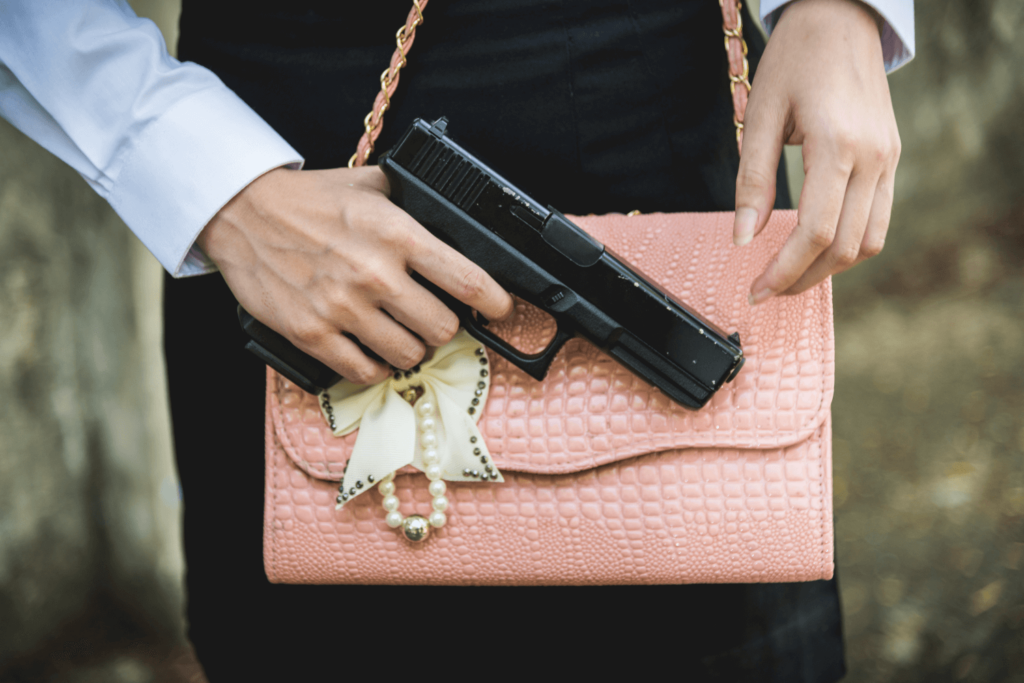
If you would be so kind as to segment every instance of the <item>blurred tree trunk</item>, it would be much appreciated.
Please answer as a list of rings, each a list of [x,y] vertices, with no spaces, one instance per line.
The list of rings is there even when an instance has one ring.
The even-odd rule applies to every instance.
[[[49,635],[97,601],[113,601],[144,625],[181,639],[182,589],[178,486],[172,457],[161,343],[161,268],[106,204],[71,169],[0,120],[0,293],[0,663],[34,649]],[[176,41],[178,3],[150,0],[133,3],[140,14],[151,16]]]

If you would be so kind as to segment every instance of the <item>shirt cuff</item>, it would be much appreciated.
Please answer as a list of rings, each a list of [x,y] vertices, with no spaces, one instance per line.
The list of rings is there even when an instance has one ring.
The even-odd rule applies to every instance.
[[[884,20],[881,38],[886,73],[891,73],[911,60],[915,53],[914,0],[860,0],[875,10]],[[760,8],[761,20],[766,32],[770,35],[789,0],[762,0]]]
[[[303,159],[293,148],[244,102],[227,87],[212,87],[198,91],[179,101],[137,135],[114,181],[109,200],[113,208],[173,277],[197,275],[215,271],[217,267],[194,243],[203,228],[226,203],[255,179],[272,169],[284,166],[301,167]]]

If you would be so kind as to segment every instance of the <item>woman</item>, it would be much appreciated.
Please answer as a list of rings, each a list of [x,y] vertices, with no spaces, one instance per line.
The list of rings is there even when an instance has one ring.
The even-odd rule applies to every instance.
[[[549,659],[589,674],[650,661],[675,665],[686,680],[835,682],[844,672],[836,583],[595,588],[421,588],[270,585],[261,566],[263,367],[247,353],[233,313],[235,301],[353,381],[374,382],[388,370],[337,332],[351,332],[391,365],[411,368],[429,345],[443,344],[458,329],[455,317],[407,276],[417,270],[494,320],[509,313],[511,300],[487,275],[437,242],[386,199],[387,185],[377,168],[344,169],[409,6],[402,0],[354,6],[317,2],[267,3],[185,0],[179,56],[210,69],[306,160],[304,172],[277,167],[249,183],[225,171],[242,190],[209,220],[195,244],[151,247],[173,274],[203,273],[213,261],[224,276],[167,281],[165,304],[166,349],[178,464],[184,493],[190,636],[211,681],[307,679],[356,673],[416,674],[451,652],[450,666],[488,665],[539,673]],[[432,0],[376,148],[385,151],[415,117],[447,116],[456,139],[540,200],[568,213],[737,210],[734,240],[748,243],[789,195],[779,156],[783,142],[803,143],[807,174],[799,225],[775,262],[751,285],[751,303],[803,289],[881,250],[899,146],[884,73],[906,48],[872,10],[851,0],[798,0],[782,12],[767,52],[745,13],[752,72],[761,64],[747,113],[743,161],[737,156],[719,8],[712,0],[542,1]],[[251,153],[269,168],[294,161],[289,149],[257,141]],[[211,191],[198,187],[177,193],[184,215],[214,204]],[[132,206],[110,191],[111,200],[134,229]]]

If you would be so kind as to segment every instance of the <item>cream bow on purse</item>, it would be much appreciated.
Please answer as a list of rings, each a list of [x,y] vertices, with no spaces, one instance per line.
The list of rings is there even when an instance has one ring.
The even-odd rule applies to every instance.
[[[830,578],[833,571],[830,408],[834,376],[834,339],[830,280],[793,297],[776,297],[756,307],[748,306],[746,286],[772,260],[796,224],[795,211],[776,211],[756,241],[740,249],[731,244],[733,213],[695,213],[570,217],[575,223],[705,317],[741,335],[747,360],[739,375],[698,412],[684,410],[584,340],[571,339],[556,356],[544,381],[534,380],[463,332],[418,368],[365,388],[342,381],[317,398],[267,369],[264,555],[266,572],[272,582],[468,585],[565,585],[799,581]],[[417,1],[397,37],[398,45],[351,165],[361,165],[369,158],[427,1]],[[721,0],[739,145],[749,82],[738,2]],[[541,348],[551,336],[551,320],[520,302],[511,318],[488,328],[519,349]]]
[[[401,526],[409,540],[423,540],[429,530],[427,522],[434,527],[444,527],[448,504],[445,481],[481,481],[504,482],[476,425],[479,415],[478,408],[486,403],[489,384],[488,358],[484,347],[462,329],[448,344],[435,350],[432,356],[410,371],[394,373],[393,377],[375,385],[365,386],[342,380],[321,394],[321,409],[335,437],[341,437],[358,430],[358,435],[344,469],[336,505],[336,511],[378,482],[387,525],[393,528]],[[399,511],[392,482],[396,471],[407,466],[424,473],[431,483],[428,488],[432,498],[432,510],[427,520],[415,514],[405,519]]]

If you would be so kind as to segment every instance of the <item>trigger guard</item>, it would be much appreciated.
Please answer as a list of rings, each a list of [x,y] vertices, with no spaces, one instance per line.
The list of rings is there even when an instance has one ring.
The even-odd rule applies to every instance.
[[[488,329],[469,312],[466,316],[462,318],[463,327],[474,337],[535,379],[543,380],[554,358],[565,343],[574,336],[571,332],[566,330],[562,325],[558,325],[555,336],[545,349],[535,354],[527,354],[520,351]]]

